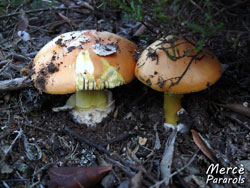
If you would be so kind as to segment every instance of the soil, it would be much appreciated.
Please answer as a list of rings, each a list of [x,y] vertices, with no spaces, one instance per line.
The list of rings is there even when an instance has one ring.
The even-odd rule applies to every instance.
[[[63,106],[70,95],[51,95],[39,92],[36,88],[30,87],[19,90],[0,93],[0,187],[23,187],[47,187],[50,179],[47,172],[49,168],[57,166],[83,166],[104,165],[103,160],[114,167],[109,177],[113,176],[112,180],[107,180],[110,185],[100,185],[96,186],[109,188],[126,186],[126,181],[131,181],[132,176],[108,159],[119,160],[109,156],[100,150],[80,141],[66,130],[66,127],[98,146],[103,146],[106,150],[116,153],[123,158],[133,162],[134,166],[146,169],[147,173],[144,172],[141,187],[148,187],[161,180],[160,171],[160,164],[164,151],[166,142],[172,131],[166,131],[164,127],[163,94],[144,85],[135,78],[131,83],[112,89],[113,97],[115,101],[116,110],[95,127],[89,127],[75,123],[68,112],[51,112],[53,107]],[[184,133],[178,132],[174,147],[174,153],[172,165],[172,173],[186,165],[192,157],[198,151],[197,155],[190,165],[173,177],[170,183],[170,187],[188,187],[192,188],[205,186],[216,187],[213,183],[205,184],[207,176],[206,171],[212,162],[194,141],[191,130],[196,130],[209,146],[209,149],[221,166],[232,167],[250,163],[250,118],[236,110],[221,106],[220,104],[243,104],[250,109],[250,65],[245,52],[239,51],[235,52],[229,44],[224,44],[223,48],[211,38],[210,48],[222,63],[227,65],[220,80],[214,85],[203,91],[184,95],[182,105],[187,112],[179,116],[179,122],[187,125],[188,131]],[[133,27],[123,20],[109,14],[97,13],[97,17],[88,13],[81,17],[75,10],[66,15],[71,19],[74,24],[64,21],[61,25],[62,19],[57,17],[51,12],[42,17],[36,13],[29,15],[30,21],[28,30],[33,40],[28,42],[18,40],[19,37],[9,38],[1,43],[0,53],[11,54],[12,62],[5,67],[1,66],[0,77],[3,80],[20,77],[22,68],[27,68],[32,71],[31,66],[34,55],[27,55],[37,51],[45,44],[59,34],[73,30],[93,29],[106,30],[120,34],[134,41],[141,48],[138,53],[145,47],[145,43],[131,36],[139,27]],[[43,90],[46,76],[57,71],[59,65],[54,65],[52,60],[50,64],[39,72],[39,78],[36,83],[38,90]],[[250,187],[250,181],[242,184],[220,184],[220,187]],[[154,149],[158,133],[161,146],[159,149]],[[15,54],[19,54],[24,56],[19,67],[17,68],[19,61]],[[244,177],[249,180],[249,168],[245,167]],[[1,31],[3,38],[7,36],[8,32]],[[238,177],[240,174],[229,174],[230,177]],[[8,29],[15,32],[14,25]],[[140,171],[132,169],[135,175]],[[66,14],[66,10],[56,10],[61,12]],[[150,45],[154,38],[146,42]],[[12,16],[9,23],[14,23]],[[139,143],[144,138],[145,143]],[[1,24],[6,24],[4,19]],[[61,45],[61,40],[56,42]],[[18,137],[21,130],[22,134]],[[52,18],[51,22],[47,22]]]

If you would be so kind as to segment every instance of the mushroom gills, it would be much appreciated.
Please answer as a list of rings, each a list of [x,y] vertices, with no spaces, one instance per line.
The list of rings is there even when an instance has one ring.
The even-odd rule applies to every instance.
[[[89,52],[82,50],[84,51],[80,52],[78,56],[77,55],[75,74],[76,72],[76,88],[78,91],[81,90],[101,90],[105,88],[113,88],[124,84],[125,83],[122,76],[116,67],[112,66],[108,63],[108,61],[103,58],[101,58],[101,62],[103,63],[104,70],[102,74],[97,78],[96,79],[94,75],[95,69],[91,60]]]

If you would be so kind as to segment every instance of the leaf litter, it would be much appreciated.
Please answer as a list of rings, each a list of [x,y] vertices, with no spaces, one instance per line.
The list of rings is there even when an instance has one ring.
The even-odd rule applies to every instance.
[[[162,99],[160,94],[152,90],[146,88],[136,80],[127,85],[113,90],[117,108],[117,115],[113,114],[102,122],[98,127],[89,129],[75,124],[66,112],[54,113],[50,109],[64,104],[68,96],[41,94],[30,85],[23,87],[6,87],[0,94],[0,149],[1,163],[0,186],[8,187],[47,187],[49,180],[48,169],[53,167],[94,166],[98,166],[98,159],[102,157],[113,165],[112,176],[106,184],[112,187],[131,186],[132,179],[137,187],[163,186],[164,181],[159,172],[164,150],[160,143],[166,142],[170,136],[161,125],[163,121]],[[221,62],[229,65],[224,72],[220,81],[214,86],[205,91],[185,96],[183,100],[183,106],[188,113],[179,119],[184,123],[204,136],[213,149],[218,160],[226,166],[230,166],[243,164],[248,172],[250,155],[249,132],[249,113],[246,105],[237,110],[234,106],[229,107],[230,104],[249,104],[249,66],[246,62],[248,58],[247,48],[238,47],[237,52],[227,43],[223,40],[225,36],[219,38],[211,38],[209,46],[219,58]],[[135,41],[142,50],[151,42],[159,38],[159,34],[150,33],[147,27],[143,27],[140,23],[134,25],[127,23],[127,19],[119,19],[114,13],[115,8],[107,6],[107,10],[96,9],[94,4],[77,5],[74,1],[70,2],[71,9],[62,3],[63,6],[58,6],[52,9],[46,5],[36,10],[28,10],[25,4],[19,11],[1,19],[0,64],[0,83],[17,83],[21,85],[27,79],[22,77],[21,69],[25,67],[28,71],[27,76],[31,74],[32,61],[37,51],[45,44],[59,34],[74,30],[96,29],[100,30],[113,31]],[[173,147],[172,166],[168,168],[169,177],[167,177],[171,187],[179,187],[183,186],[198,187],[206,177],[205,172],[211,162],[202,153],[196,154],[197,147],[192,141],[191,131],[177,136]],[[104,148],[113,155],[109,156],[102,151],[73,137],[65,130],[67,126],[94,144],[102,146],[103,143],[108,143]],[[148,41],[132,36],[137,31],[151,36]],[[177,169],[176,159],[182,163]],[[109,48],[105,51],[114,53],[114,49]],[[191,179],[189,172],[191,168],[193,169]],[[19,38],[27,34],[30,36],[25,38]],[[119,136],[127,132],[129,136]],[[143,145],[138,143],[140,137]],[[54,12],[60,13],[58,18]],[[136,153],[128,152],[128,148]],[[157,124],[157,131],[153,126]],[[18,31],[22,31],[19,37]],[[131,118],[125,118],[129,114]],[[179,177],[183,181],[177,181]],[[234,152],[231,156],[229,151]],[[218,106],[222,104],[227,106]],[[22,129],[22,135],[19,134]]]

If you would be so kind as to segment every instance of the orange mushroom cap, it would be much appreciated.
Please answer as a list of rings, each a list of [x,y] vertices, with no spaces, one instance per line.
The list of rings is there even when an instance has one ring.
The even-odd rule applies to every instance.
[[[135,44],[128,40],[118,35],[107,32],[100,32],[93,30],[87,30],[85,31],[75,31],[62,34],[48,43],[39,51],[34,60],[33,65],[34,72],[33,76],[35,87],[44,92],[52,94],[64,94],[76,92],[78,90],[97,90],[105,88],[112,88],[130,82],[134,77],[135,61],[133,57],[137,48]]]
[[[171,47],[171,43],[167,42],[167,38],[164,40],[159,40],[153,43],[144,50],[141,55],[136,65],[135,72],[136,77],[143,83],[158,91],[167,92],[177,94],[182,94],[199,91],[205,89],[209,86],[214,84],[220,77],[222,72],[222,68],[220,63],[218,59],[210,52],[206,50],[201,51],[193,60],[190,66],[178,84],[171,84],[176,82],[186,69],[188,65],[192,58],[196,53],[194,49],[194,45],[188,41],[184,39],[179,40],[172,42],[174,48]],[[175,59],[168,57],[170,56],[174,57],[174,55],[181,57]],[[188,55],[184,57],[184,53],[189,51]],[[169,56],[166,52],[164,51],[168,49]],[[174,53],[173,48],[175,51]]]

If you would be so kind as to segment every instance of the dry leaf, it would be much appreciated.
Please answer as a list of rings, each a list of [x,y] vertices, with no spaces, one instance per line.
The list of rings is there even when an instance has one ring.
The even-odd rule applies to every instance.
[[[4,60],[5,59],[5,55],[1,47],[0,48],[0,61]]]
[[[139,171],[137,174],[132,177],[131,182],[131,188],[140,188],[141,186],[143,176],[142,175],[142,171]]]
[[[143,137],[139,137],[139,144],[142,146],[146,144],[147,140],[147,138]]]
[[[59,17],[70,25],[74,27],[75,28],[77,28],[77,25],[67,17],[62,14],[59,12],[57,14]]]
[[[250,118],[250,108],[246,107],[241,104],[234,103],[232,104],[218,104],[219,106],[227,108],[237,113],[239,113],[246,116]]]
[[[173,156],[174,150],[174,145],[177,133],[177,128],[175,128],[169,137],[167,141],[165,146],[165,150],[160,164],[161,175],[164,180],[165,185],[168,185],[171,178],[171,169]]]
[[[195,143],[199,148],[209,159],[215,163],[217,163],[217,161],[214,155],[208,147],[203,141],[196,131],[195,130],[191,130],[193,138],[193,139]]]
[[[82,6],[83,6],[93,11],[94,11],[94,7],[89,4],[90,3],[84,2],[83,1]]]
[[[191,174],[192,178],[195,182],[200,188],[209,188],[208,185],[205,184],[207,183],[195,175],[193,174]]]
[[[25,11],[22,9],[21,8],[19,15],[19,19],[17,29],[17,31],[26,31],[28,27],[29,21],[28,22],[28,17],[26,15]]]
[[[49,187],[50,188],[92,188],[113,168],[110,166],[103,166],[97,167],[99,166],[95,166],[91,167],[65,167],[53,168],[49,169],[48,173],[51,180]]]
[[[133,36],[137,36],[138,35],[143,34],[146,29],[145,25],[141,25],[137,31],[135,32]]]
[[[119,111],[117,107],[114,112],[114,118],[117,118],[118,117],[118,113]]]

